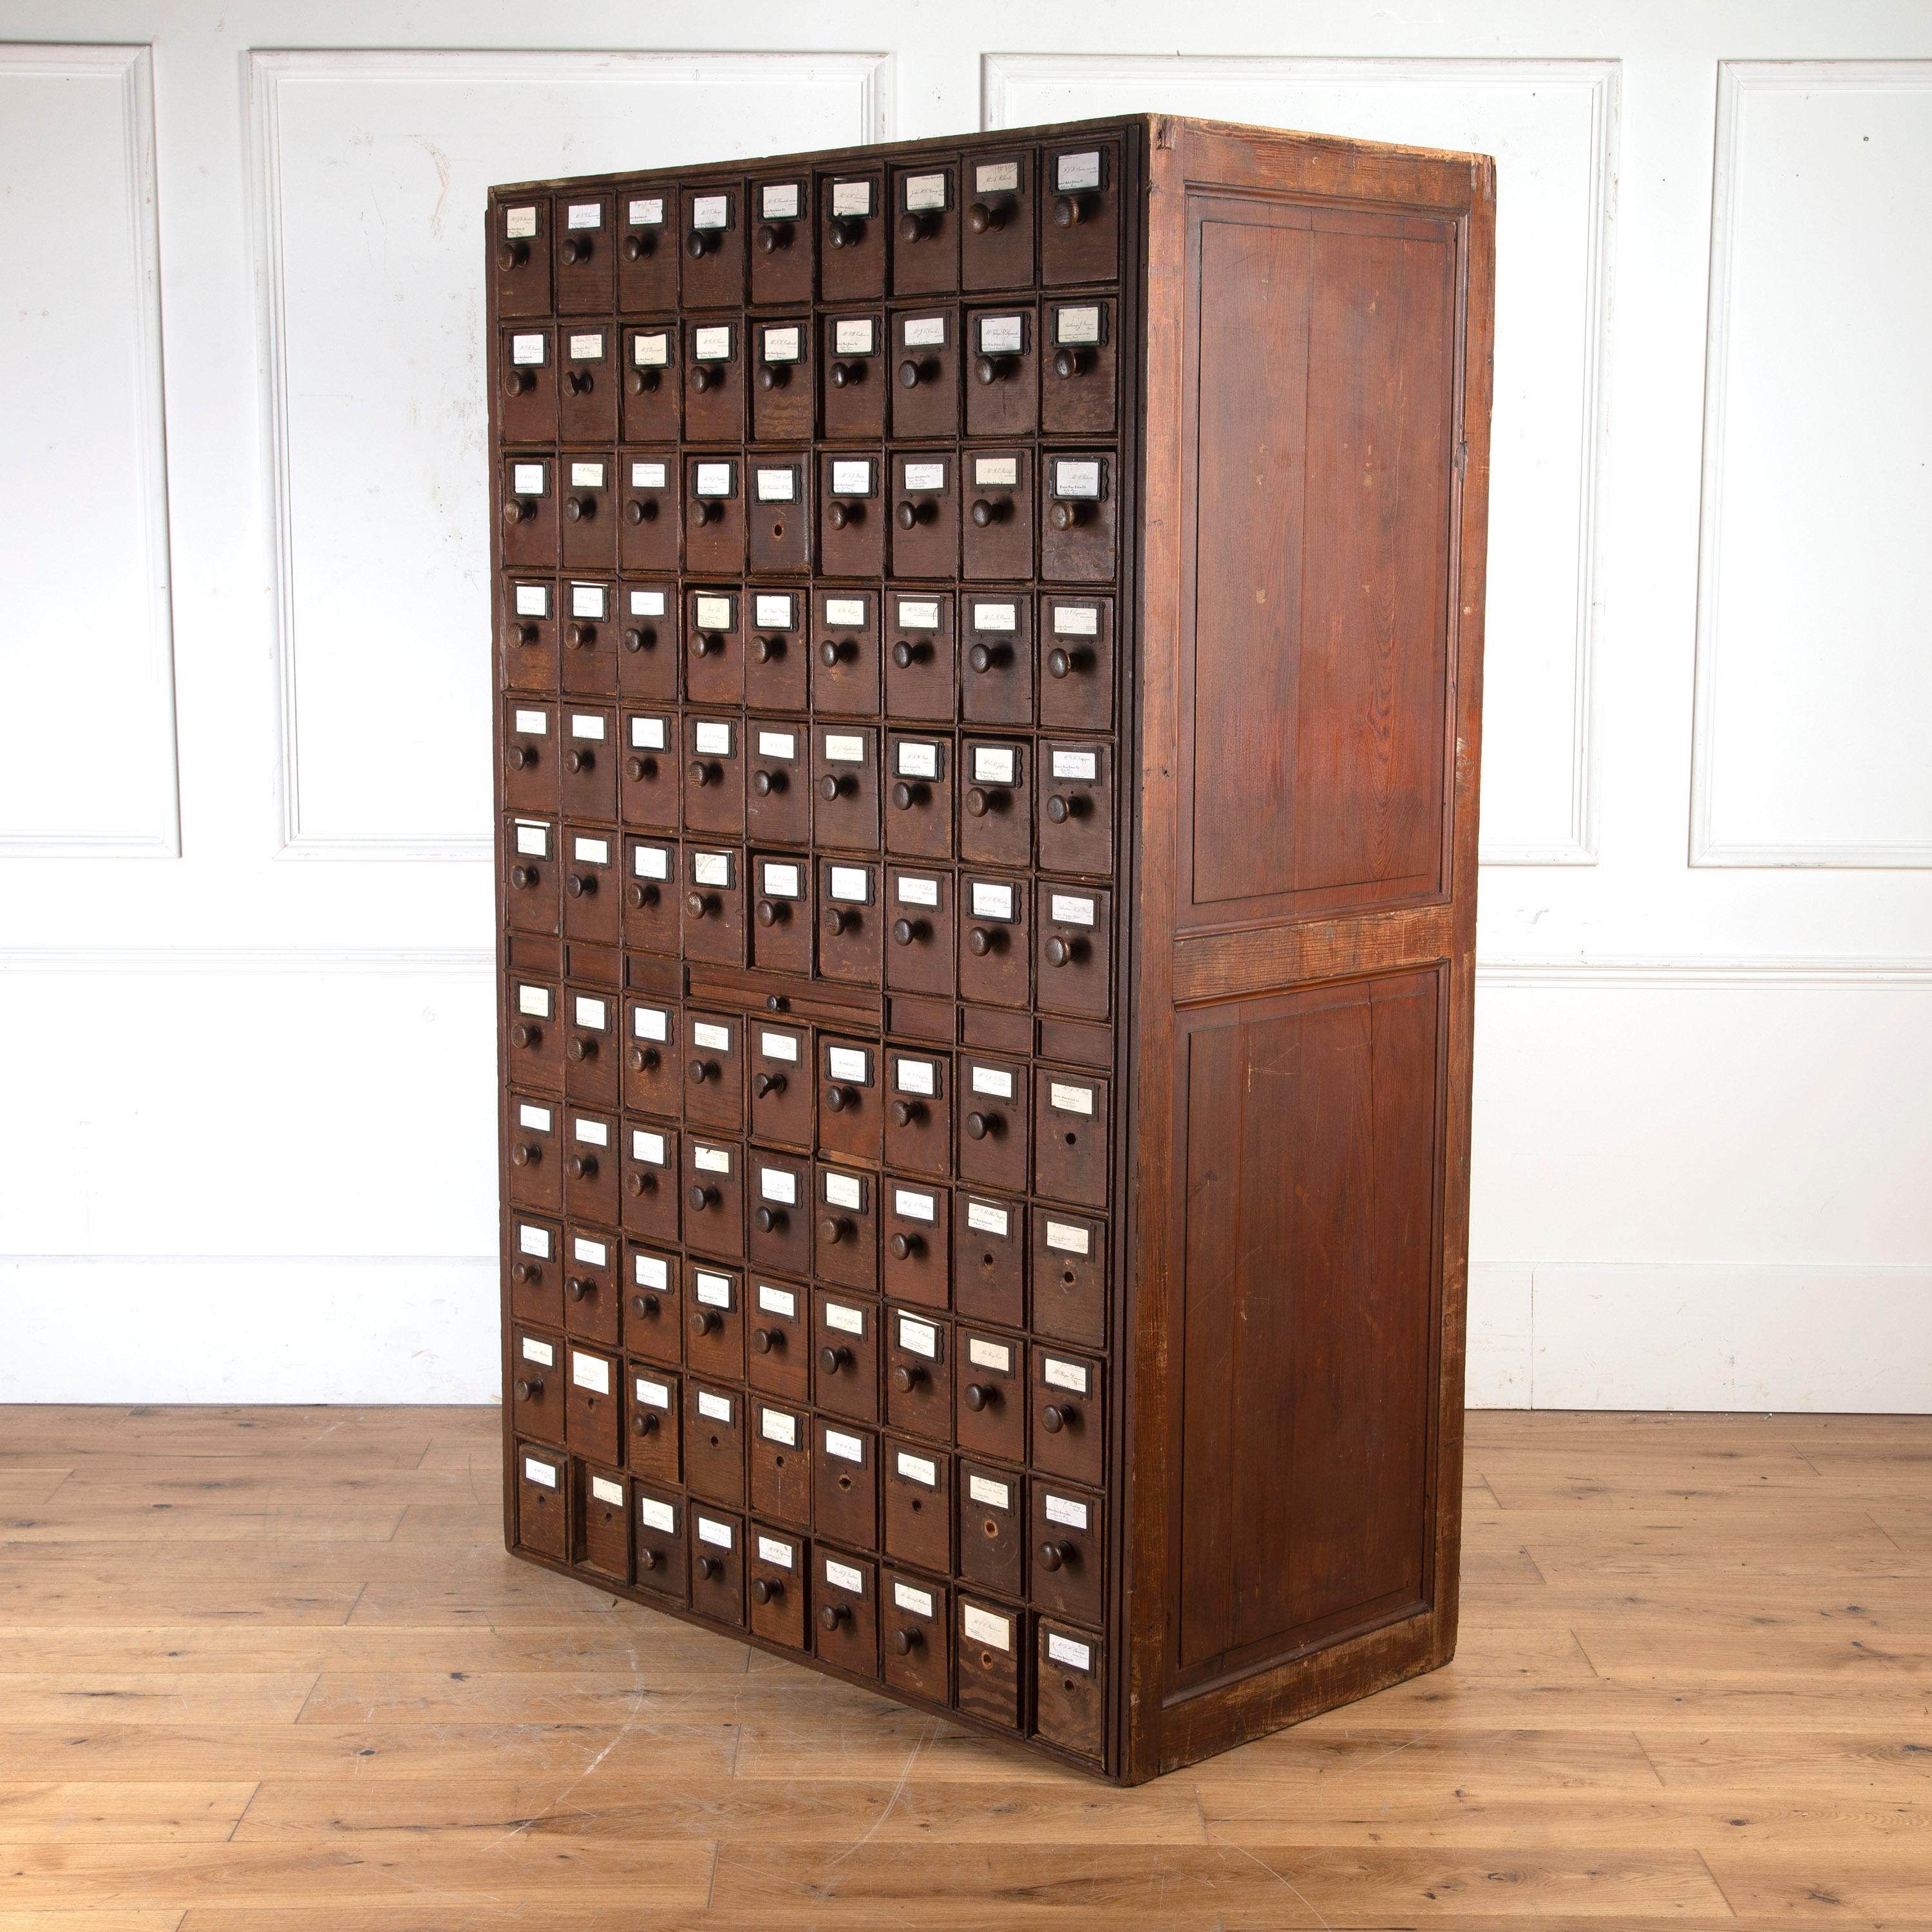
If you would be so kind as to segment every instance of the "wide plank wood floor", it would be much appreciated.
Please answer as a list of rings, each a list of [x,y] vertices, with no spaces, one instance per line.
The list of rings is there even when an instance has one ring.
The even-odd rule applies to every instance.
[[[1263,1932],[1301,1928],[1646,1932],[1805,1927],[1932,1932],[1932,1419],[1475,1414],[1470,1418],[1462,1647],[1451,1668],[1136,1791],[1120,1792],[508,1558],[500,1547],[494,1410],[0,1408],[0,1932],[446,1932],[513,1924],[562,1932],[699,1926],[724,1932],[862,1925]]]

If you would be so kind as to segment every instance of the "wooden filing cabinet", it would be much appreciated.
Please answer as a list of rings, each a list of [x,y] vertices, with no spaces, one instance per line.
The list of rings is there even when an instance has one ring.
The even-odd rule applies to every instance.
[[[495,190],[489,204],[507,1540],[520,1554],[1120,1781],[1137,1782],[1446,1661],[1455,1636],[1495,176],[1488,159],[1151,116]]]

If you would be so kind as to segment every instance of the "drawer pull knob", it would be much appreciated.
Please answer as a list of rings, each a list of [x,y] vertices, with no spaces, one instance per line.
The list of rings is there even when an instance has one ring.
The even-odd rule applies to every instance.
[[[513,397],[528,394],[535,386],[535,376],[528,369],[512,368],[506,371],[505,387],[507,393]]]
[[[927,1379],[926,1370],[915,1365],[903,1364],[895,1367],[892,1374],[893,1385],[902,1393],[910,1393]]]
[[[634,884],[629,887],[627,896],[632,906],[638,910],[646,909],[658,904],[659,898],[658,889],[655,885],[648,884]]]
[[[791,909],[788,903],[782,900],[760,899],[757,903],[754,916],[759,925],[770,929],[790,920]]]
[[[594,1038],[582,1036],[573,1036],[568,1042],[566,1050],[567,1058],[572,1062],[580,1064],[596,1060],[598,1051],[598,1042]]]
[[[721,634],[700,632],[693,636],[691,650],[694,656],[701,658],[711,656],[722,654],[726,640]]]
[[[565,1284],[566,1294],[573,1302],[580,1302],[593,1292],[596,1286],[594,1281],[584,1278],[573,1276],[567,1279]]]
[[[700,1085],[708,1078],[716,1081],[719,1075],[718,1064],[715,1061],[699,1058],[691,1060],[688,1068],[689,1081],[694,1085]]]
[[[1077,1565],[1078,1547],[1070,1541],[1055,1542],[1049,1540],[1041,1544],[1037,1558],[1042,1566],[1049,1571],[1058,1571],[1064,1568]]]
[[[830,370],[831,378],[835,387],[842,388],[856,386],[863,382],[867,370],[865,362],[840,360],[832,362]]]
[[[686,254],[694,261],[700,260],[712,249],[714,231],[707,231],[694,228],[688,232],[685,245]]]
[[[1006,225],[1006,204],[976,202],[968,210],[967,225],[972,233],[980,234],[1002,229]]]
[[[581,748],[573,748],[565,755],[565,769],[572,775],[580,775],[593,769],[596,761],[595,752]]]
[[[597,630],[593,624],[574,622],[566,626],[564,640],[567,647],[573,649],[587,649],[595,644]]]
[[[929,929],[926,920],[902,918],[894,922],[891,932],[895,943],[902,946],[907,946],[922,940],[927,937]]]
[[[536,766],[538,760],[538,753],[535,747],[521,744],[511,746],[506,754],[506,761],[511,770],[520,772]]]
[[[820,1372],[829,1375],[837,1373],[851,1363],[851,1352],[843,1346],[828,1345],[821,1348],[819,1352]]]
[[[914,389],[938,372],[938,364],[935,358],[910,358],[901,362],[898,370],[898,381],[901,387],[908,390]]]
[[[568,237],[561,243],[559,253],[566,265],[576,265],[590,260],[595,250],[591,238],[580,237]]]
[[[529,260],[530,251],[527,242],[520,240],[506,242],[499,247],[496,255],[497,265],[502,272],[509,272],[524,266]]]
[[[1090,808],[1090,800],[1083,795],[1077,794],[1054,794],[1048,798],[1046,814],[1052,823],[1059,824],[1085,816]]]
[[[655,1191],[657,1184],[656,1175],[640,1171],[634,1170],[626,1175],[625,1183],[626,1190],[634,1196],[640,1196],[647,1192]]]
[[[898,237],[902,241],[910,244],[926,238],[937,232],[939,226],[938,216],[929,212],[908,211],[902,214],[898,226]]]
[[[922,1642],[922,1635],[917,1630],[902,1627],[893,1630],[890,1636],[890,1646],[895,1654],[902,1656],[908,1655]]]
[[[658,1312],[659,1305],[658,1297],[655,1294],[640,1293],[632,1297],[632,1312],[641,1318],[654,1318]]]
[[[526,1262],[519,1262],[512,1266],[510,1273],[512,1283],[521,1286],[535,1286],[542,1280],[542,1268],[536,1264]]]
[[[825,1096],[826,1105],[834,1112],[842,1112],[849,1107],[856,1107],[860,1096],[853,1090],[833,1084],[827,1088]]]
[[[782,1210],[762,1204],[754,1211],[753,1220],[760,1232],[769,1234],[782,1232],[787,1223],[787,1216]]]
[[[820,779],[818,788],[821,796],[830,802],[856,790],[855,782],[849,778],[829,772]]]
[[[692,1315],[691,1324],[693,1333],[700,1336],[706,1336],[718,1331],[722,1327],[722,1318],[714,1311],[709,1309],[698,1309]]]
[[[700,1576],[706,1580],[715,1580],[722,1574],[722,1560],[707,1555],[700,1555],[696,1560],[696,1566]]]
[[[754,1078],[754,1092],[755,1096],[760,1099],[782,1094],[785,1090],[787,1082],[784,1075],[760,1072]]]
[[[522,622],[512,627],[513,642],[521,646],[533,646],[540,640],[539,627],[533,622]]]
[[[968,650],[968,659],[970,668],[976,673],[982,674],[1004,667],[1010,659],[1010,652],[1005,646],[976,643]]]
[[[589,1154],[576,1154],[569,1156],[566,1162],[566,1172],[572,1178],[582,1180],[594,1179],[598,1170],[598,1164],[596,1155]]]
[[[512,1165],[519,1168],[534,1166],[542,1164],[542,1150],[540,1145],[534,1143],[520,1142],[513,1145],[510,1150],[510,1159]]]
[[[863,520],[864,507],[862,502],[835,500],[828,506],[826,519],[833,529],[842,530],[850,526],[856,526]]]
[[[936,508],[929,499],[914,500],[906,499],[901,501],[896,512],[896,519],[901,529],[910,531],[921,524],[932,522],[936,516]]]
[[[752,1588],[754,1600],[761,1604],[767,1604],[782,1598],[784,1594],[782,1580],[760,1577],[754,1580]]]
[[[926,1112],[922,1102],[898,1099],[892,1103],[890,1112],[893,1124],[902,1127],[909,1126],[924,1118]]]
[[[722,778],[722,768],[714,764],[700,760],[693,760],[688,768],[688,775],[694,785],[701,789]]]
[[[988,386],[1007,377],[1016,371],[1019,358],[1012,356],[982,354],[976,358],[974,364],[975,378],[982,386]]]
[[[1093,364],[1094,359],[1090,351],[1070,347],[1062,347],[1056,352],[1053,364],[1056,374],[1064,379],[1069,379],[1085,373]]]
[[[997,950],[1003,949],[1006,944],[1006,934],[1000,928],[976,926],[970,929],[968,938],[968,950],[977,957],[986,957]]]
[[[914,664],[926,662],[932,656],[931,646],[926,644],[902,640],[895,644],[892,652],[892,662],[900,669],[910,668]]]
[[[1076,670],[1084,670],[1091,662],[1091,654],[1084,650],[1069,650],[1057,646],[1048,653],[1046,664],[1049,674],[1057,680],[1064,679]]]
[[[595,897],[597,889],[597,880],[595,874],[573,872],[567,874],[564,882],[566,895],[574,899]]]
[[[849,1618],[850,1612],[845,1606],[828,1604],[821,1606],[819,1613],[819,1620],[823,1628],[829,1632],[836,1632],[842,1622]]]
[[[634,232],[627,235],[623,243],[623,251],[626,259],[633,262],[648,258],[655,250],[655,237],[647,232]]]
[[[694,920],[700,920],[708,916],[713,907],[713,902],[710,896],[701,892],[694,890],[686,895],[686,910],[688,916]]]
[[[505,522],[512,526],[533,518],[536,514],[536,506],[526,500],[512,497],[506,500],[503,504],[502,514]]]
[[[540,1045],[542,1036],[542,1028],[525,1022],[519,1022],[511,1029],[511,1036],[513,1044],[520,1048],[529,1048]]]
[[[657,1432],[659,1418],[647,1411],[638,1410],[633,1413],[633,1430],[638,1436],[647,1436]]]
[[[1070,940],[1056,934],[1048,940],[1042,950],[1047,964],[1057,968],[1073,963],[1083,956],[1086,943],[1078,940]]]
[[[633,1070],[641,1072],[653,1070],[659,1064],[660,1057],[656,1048],[640,1045],[634,1045],[628,1053],[629,1064]]]
[[[865,221],[860,218],[842,216],[832,219],[829,224],[828,238],[832,246],[840,248],[858,245],[864,239]]]
[[[833,936],[839,936],[856,929],[859,923],[858,914],[842,908],[833,908],[826,913],[825,923],[828,932]]]
[[[764,1354],[783,1352],[787,1337],[782,1329],[761,1328],[753,1330],[751,1340],[754,1352]]]
[[[592,393],[594,390],[594,375],[591,371],[566,371],[566,381],[569,393],[579,395]]]
[[[852,1224],[842,1216],[828,1216],[821,1221],[820,1228],[820,1238],[829,1245],[837,1245],[846,1240],[852,1232]]]
[[[574,524],[595,520],[596,503],[594,497],[572,495],[566,499],[564,512],[566,520]]]
[[[702,1184],[697,1184],[690,1187],[687,1193],[687,1200],[692,1212],[703,1212],[715,1204],[719,1197],[716,1189]]]
[[[926,1244],[923,1238],[916,1232],[901,1231],[891,1236],[889,1244],[890,1249],[895,1258],[903,1261],[909,1259],[923,1250]]]
[[[721,521],[724,514],[723,506],[705,500],[694,500],[691,507],[692,518],[694,523],[701,526]]]
[[[997,1138],[1004,1132],[1005,1123],[1004,1117],[998,1114],[974,1112],[968,1115],[964,1124],[968,1136],[977,1141],[990,1137]]]
[[[828,668],[836,667],[842,660],[856,656],[856,648],[847,642],[828,639],[820,644],[818,653],[821,663]]]
[[[964,1398],[968,1408],[976,1413],[998,1406],[1000,1400],[1000,1390],[994,1386],[974,1383],[968,1384],[964,1391]]]
[[[622,639],[624,648],[629,652],[638,653],[654,649],[657,640],[655,628],[647,627],[634,627],[625,629]]]
[[[1054,530],[1065,532],[1086,520],[1088,510],[1084,503],[1060,500],[1052,505],[1049,512],[1049,521]]]
[[[628,373],[627,384],[634,395],[656,392],[660,385],[660,371],[656,368],[634,368]]]
[[[515,1392],[519,1399],[527,1402],[541,1396],[544,1390],[544,1382],[540,1377],[518,1378],[515,1384]]]
[[[531,866],[519,864],[512,867],[510,872],[510,882],[518,890],[528,890],[534,887],[541,881],[539,868]]]
[[[1010,498],[992,499],[981,498],[975,500],[970,510],[970,520],[976,527],[984,528],[1010,518],[1013,505]]]
[[[788,364],[766,362],[760,364],[757,379],[760,388],[768,392],[787,386],[790,380],[790,368]]]
[[[626,775],[634,781],[641,782],[655,778],[658,771],[657,760],[653,758],[646,755],[632,755],[626,760]]]
[[[963,802],[969,815],[982,818],[990,814],[1005,812],[1010,802],[1010,795],[1005,788],[972,787],[967,791]]]
[[[892,802],[897,808],[906,810],[925,803],[929,796],[928,788],[922,784],[900,780],[894,784],[892,794]]]
[[[782,771],[760,770],[753,775],[752,785],[754,794],[761,798],[782,793],[787,788],[787,776]]]
[[[1095,197],[1089,194],[1076,194],[1058,196],[1052,205],[1052,219],[1056,225],[1064,228],[1082,225],[1095,213]]]
[[[1049,1433],[1059,1433],[1078,1421],[1078,1408],[1070,1402],[1063,1402],[1048,1406],[1041,1411],[1040,1424]]]
[[[625,513],[627,519],[633,526],[656,520],[658,508],[654,499],[634,497],[627,501]]]
[[[640,1549],[638,1558],[639,1568],[646,1571],[653,1570],[662,1566],[664,1560],[662,1552],[651,1549]]]
[[[760,250],[769,256],[790,246],[793,238],[793,230],[790,223],[761,223],[756,230],[754,238]]]
[[[784,655],[784,642],[782,638],[762,635],[755,639],[752,648],[754,658],[758,663],[764,664],[781,661]]]

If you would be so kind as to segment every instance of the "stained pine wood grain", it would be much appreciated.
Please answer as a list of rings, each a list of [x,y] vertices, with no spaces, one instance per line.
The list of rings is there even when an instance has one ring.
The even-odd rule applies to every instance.
[[[1472,1416],[1462,1650],[1450,1667],[1135,1790],[1113,1790],[1016,1749],[510,1561],[488,1522],[466,1539],[399,1538],[404,1514],[452,1507],[452,1478],[492,1495],[499,1474],[492,1412],[0,1412],[0,1470],[25,1471],[34,1444],[58,1439],[73,1534],[44,1540],[0,1525],[0,1932],[456,1932],[518,1923],[558,1932],[1051,1924],[1055,1932],[1429,1928],[1431,1932],[1768,1932],[1769,1927],[1932,1931],[1932,1554],[1879,1527],[1924,1516],[1912,1480],[1932,1463],[1932,1419]],[[254,1538],[125,1536],[147,1457],[172,1498],[274,1496],[293,1520]]]

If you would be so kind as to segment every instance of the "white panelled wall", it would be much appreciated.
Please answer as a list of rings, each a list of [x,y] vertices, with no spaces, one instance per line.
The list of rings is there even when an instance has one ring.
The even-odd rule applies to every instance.
[[[1180,18],[1156,0],[983,0],[970,9],[748,0],[723,10],[361,0],[0,0],[0,356],[10,379],[0,480],[0,648],[10,730],[0,767],[0,1400],[478,1400],[496,1393],[482,206],[488,183],[1152,109],[1489,152],[1499,160],[1498,273],[1469,1387],[1478,1404],[1932,1410],[1932,14],[1917,0],[1620,0],[1557,10],[1538,0],[1235,0]]]

